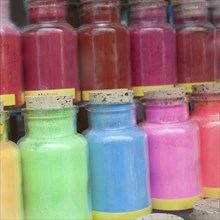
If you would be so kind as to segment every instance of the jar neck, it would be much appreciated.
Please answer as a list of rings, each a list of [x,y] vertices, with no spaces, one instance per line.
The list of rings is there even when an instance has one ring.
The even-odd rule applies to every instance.
[[[212,10],[211,15],[211,20],[214,25],[220,25],[220,6],[218,7],[216,7],[216,8]]]
[[[198,95],[194,97],[194,114],[197,115],[220,115],[220,95]]]
[[[102,23],[119,23],[120,21],[120,16],[119,9],[117,1],[105,0],[101,1],[91,1],[82,5],[83,14],[82,17],[82,24]]]
[[[0,141],[8,141],[8,127],[9,113],[5,111],[1,112],[0,113]]]
[[[118,129],[123,129],[127,128],[132,127],[136,124],[135,119],[135,112],[134,108],[132,104],[114,104],[110,105],[91,105],[88,110],[89,112],[89,123],[91,128],[96,129],[100,129],[104,130],[113,129],[111,130]]]
[[[181,102],[174,104],[166,104],[165,101],[160,101],[157,103],[148,103],[146,106],[146,112],[147,122],[154,123],[173,123],[182,122],[188,120],[189,116],[188,103],[186,102]]]
[[[185,3],[181,4],[178,6],[174,7],[174,23],[180,23],[197,22],[201,22],[208,21],[208,13],[207,8],[205,2],[199,2],[197,3]]]
[[[3,20],[10,20],[10,15],[9,4],[9,0],[0,0],[0,19]]]
[[[29,3],[28,8],[28,13],[29,21],[31,24],[42,23],[52,22],[57,23],[64,23],[66,18],[66,10],[65,5],[63,0],[34,0],[34,1]]]
[[[76,133],[76,111],[75,109],[73,113],[72,107],[67,109],[45,110],[24,110],[25,126],[26,135],[29,136],[37,138],[49,138],[67,136]]]
[[[129,24],[132,25],[138,24],[153,23],[166,23],[166,11],[165,6],[155,7],[149,7],[144,4],[141,4],[137,6],[131,6],[129,18]]]

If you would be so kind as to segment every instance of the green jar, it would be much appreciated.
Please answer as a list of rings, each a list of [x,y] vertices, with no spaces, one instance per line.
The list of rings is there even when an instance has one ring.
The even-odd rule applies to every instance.
[[[76,133],[75,121],[76,119],[77,107],[72,107],[72,96],[58,95],[60,96],[50,96],[26,97],[26,103],[27,109],[23,110],[23,114],[25,119],[26,135],[20,140],[18,144],[20,148],[22,165],[24,201],[24,210],[26,219],[39,219],[43,220],[50,219],[62,219],[80,220],[91,219],[90,204],[88,189],[87,156],[87,144],[85,140],[81,135]]]

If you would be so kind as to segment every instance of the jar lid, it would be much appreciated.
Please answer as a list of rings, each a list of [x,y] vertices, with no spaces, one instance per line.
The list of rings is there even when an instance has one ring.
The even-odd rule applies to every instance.
[[[135,220],[146,220],[150,219],[161,220],[170,220],[168,219],[177,220],[183,220],[183,218],[173,215],[169,214],[158,214],[154,213],[156,214],[151,214],[140,217]]]
[[[162,100],[184,98],[186,95],[186,89],[184,87],[180,87],[178,88],[169,88],[165,89],[151,90],[144,91],[145,96],[144,97],[148,100],[153,100],[157,99]]]
[[[90,103],[91,104],[111,104],[128,103],[133,103],[133,91],[131,90],[121,89],[123,90],[103,90],[91,92],[89,93]]]
[[[220,94],[220,83],[214,83],[212,84],[206,84],[194,85],[192,86],[193,94]]]
[[[196,219],[207,220],[215,220],[219,219],[220,215],[220,199],[207,199],[200,201],[194,204],[193,207],[193,219],[198,220]]]
[[[27,96],[25,97],[26,101],[26,108],[28,109],[39,110],[56,109],[67,108],[71,108],[72,106],[73,95],[67,94],[65,95],[50,95],[32,96]]]
[[[0,111],[4,111],[4,102],[0,100]]]

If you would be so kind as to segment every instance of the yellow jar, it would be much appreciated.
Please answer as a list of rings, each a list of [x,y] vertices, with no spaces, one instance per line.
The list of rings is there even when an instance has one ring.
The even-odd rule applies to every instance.
[[[8,140],[7,122],[9,118],[9,113],[5,111],[0,111],[0,220],[5,220],[9,219],[17,220],[22,219],[23,214],[22,205],[21,179],[20,155],[16,144]]]

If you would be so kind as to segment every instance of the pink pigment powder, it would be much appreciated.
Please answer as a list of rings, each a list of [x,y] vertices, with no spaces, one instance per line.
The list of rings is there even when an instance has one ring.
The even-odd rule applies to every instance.
[[[198,135],[198,128],[196,124],[189,119],[188,108],[187,104],[176,105],[158,106],[153,104],[146,107],[147,122],[142,125],[148,135],[150,166],[150,177],[152,198],[155,199],[167,200],[178,199],[185,199],[201,195],[200,194],[199,162],[198,153],[198,148],[199,144]],[[184,207],[180,207],[180,209],[184,209]]]

